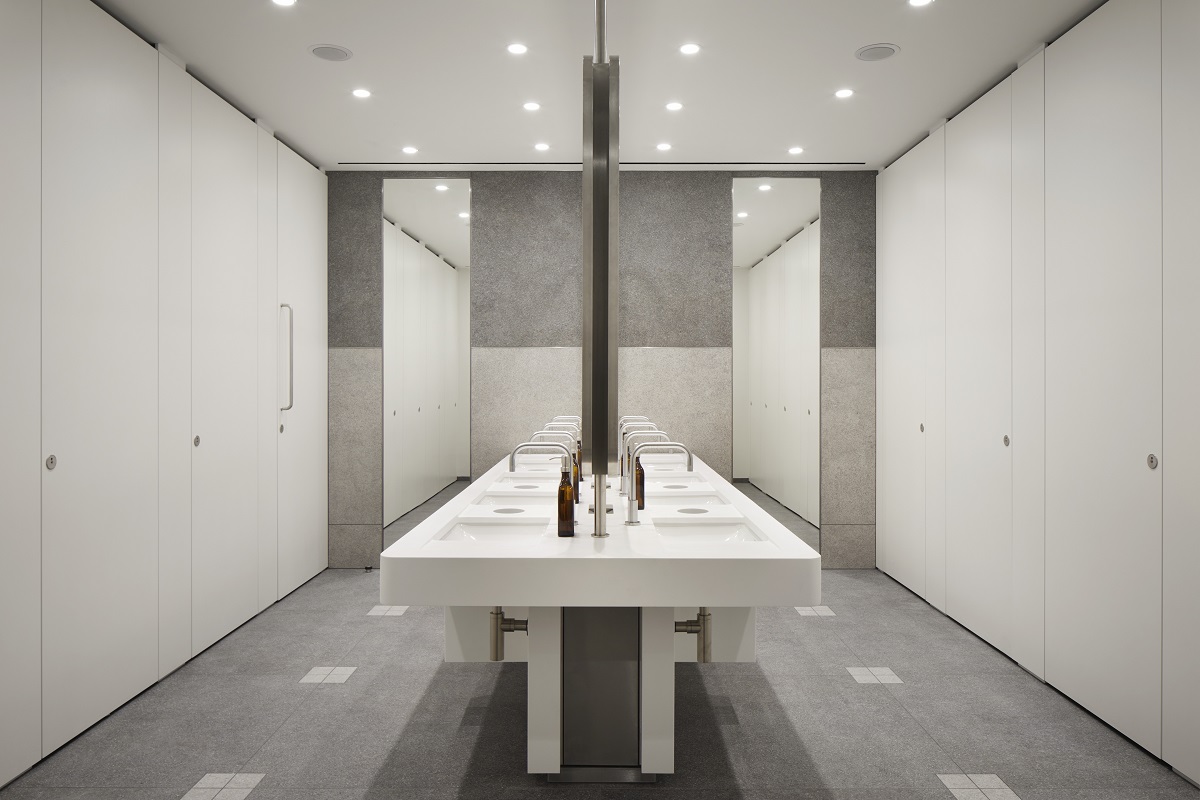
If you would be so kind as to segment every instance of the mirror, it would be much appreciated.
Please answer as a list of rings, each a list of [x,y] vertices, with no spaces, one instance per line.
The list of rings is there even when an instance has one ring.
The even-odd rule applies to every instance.
[[[383,183],[383,217],[384,317],[383,322],[384,504],[385,548],[405,532],[404,523],[392,526],[400,517],[457,481],[458,477],[469,475],[470,314],[470,180],[458,178],[387,179]]]
[[[734,321],[734,477],[751,483],[740,487],[764,508],[771,510],[807,543],[819,551],[820,494],[820,180],[805,178],[734,178],[733,183]],[[776,504],[793,513],[780,515]]]

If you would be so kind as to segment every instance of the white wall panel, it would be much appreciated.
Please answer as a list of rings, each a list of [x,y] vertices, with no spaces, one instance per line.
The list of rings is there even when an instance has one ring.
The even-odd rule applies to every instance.
[[[732,418],[733,444],[733,478],[750,478],[750,391],[749,296],[750,270],[735,268],[733,272],[733,311],[733,414]]]
[[[458,315],[457,319],[459,352],[456,357],[458,362],[458,391],[457,406],[458,412],[456,422],[458,442],[457,447],[458,456],[455,473],[456,478],[470,476],[470,268],[458,267],[457,273]]]
[[[165,676],[191,658],[191,456],[191,81],[184,69],[160,53],[158,95],[159,133],[158,230],[158,368],[158,555],[159,677]]]
[[[999,649],[1007,651],[1011,640],[1012,554],[1012,475],[1011,446],[1012,394],[1011,238],[1012,98],[1010,81],[1005,80],[945,125],[946,137],[946,611]]]
[[[1045,677],[1045,93],[1045,58],[1042,52],[1023,65],[1012,77],[1012,442],[1012,621],[1008,653],[1036,676]]]
[[[257,396],[258,392],[257,223],[258,159],[257,126],[199,83],[193,82],[192,203],[193,434],[201,439],[193,451],[193,652],[200,652],[258,611],[258,541]]]
[[[388,526],[409,509],[401,506],[401,466],[403,459],[400,411],[403,361],[401,268],[399,236],[403,236],[392,223],[384,218],[382,226],[383,248],[383,400],[384,416],[383,425],[384,447],[383,480],[384,526]]]
[[[820,480],[821,476],[820,405],[820,361],[820,293],[821,273],[820,250],[821,223],[819,219],[804,230],[806,255],[802,262],[801,299],[802,306],[800,338],[799,369],[802,376],[803,432],[800,457],[806,462],[804,488],[806,512],[803,516],[814,526],[820,526]]]
[[[1148,467],[1148,454],[1163,455],[1161,32],[1159,0],[1111,0],[1046,50],[1046,427],[1046,679],[1154,754],[1161,752],[1162,623],[1162,472]]]
[[[279,434],[279,545],[278,568],[280,597],[322,571],[328,564],[328,444],[327,177],[281,143],[276,143],[278,166],[278,249],[279,261],[278,302],[290,304],[294,313],[293,408],[282,414],[283,433]]]
[[[0,482],[0,642],[0,664],[4,665],[5,680],[0,684],[0,786],[36,762],[41,754],[41,616],[40,612],[41,546],[40,488],[41,480],[40,370],[41,84],[39,71],[28,66],[41,63],[41,9],[39,0],[14,0],[0,5],[0,107],[5,108],[4,145],[0,149],[0,170],[6,186],[0,194],[0,350]]]
[[[158,675],[157,441],[158,431],[158,55],[141,40],[87,0],[58,0],[43,7],[42,320],[43,457],[56,454],[57,468],[42,472],[43,566],[43,749],[52,751],[152,683]]]
[[[1200,5],[1193,0],[1163,0],[1163,162],[1168,167],[1164,172],[1164,411],[1163,496],[1164,503],[1163,580],[1163,759],[1194,780],[1200,780],[1200,693],[1195,685],[1200,669],[1200,581],[1196,581],[1196,565],[1200,563],[1200,482],[1200,337],[1200,275],[1196,254],[1196,222],[1200,217],[1200,202],[1195,189],[1200,180],[1200,96],[1200,60],[1193,39],[1200,26]]]
[[[264,609],[282,596],[279,585],[278,437],[281,414],[277,394],[278,325],[279,319],[278,292],[278,169],[277,142],[271,132],[259,126],[256,132],[258,181],[257,186],[257,426],[258,514],[257,523],[258,545],[258,610]]]
[[[924,396],[925,492],[925,598],[937,608],[946,611],[946,356],[946,285],[945,220],[946,210],[945,187],[945,127],[930,134],[929,145],[938,152],[928,155],[929,165],[934,171],[922,184],[922,196],[918,202],[930,204],[922,213],[921,227],[929,237],[923,254],[925,274],[922,284],[923,302],[914,308],[924,315],[925,392]]]
[[[944,395],[939,397],[940,384],[928,387],[930,372],[936,373],[944,354],[945,194],[945,133],[939,129],[880,175],[878,183],[878,261],[877,278],[879,383],[878,426],[877,548],[880,568],[937,606],[944,607],[944,530],[927,526],[927,483],[944,479],[944,471],[928,476],[927,450],[936,454],[928,461],[939,464],[938,447],[943,440]],[[933,504],[944,502],[939,491],[930,494]],[[940,521],[942,508],[930,513]]]

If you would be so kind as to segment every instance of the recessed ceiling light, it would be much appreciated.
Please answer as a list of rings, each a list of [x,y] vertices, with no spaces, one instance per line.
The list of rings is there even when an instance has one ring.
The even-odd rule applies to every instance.
[[[536,102],[528,102],[523,105],[524,109],[528,111],[536,111],[540,109],[540,104]]]
[[[330,44],[318,44],[310,47],[310,52],[315,56],[323,60],[338,62],[347,61],[353,56],[352,52],[348,49],[341,46]]]
[[[683,105],[678,102],[671,102],[666,105],[666,109],[670,111],[677,111],[682,109]]]
[[[792,155],[798,155],[804,152],[802,147],[797,146],[789,148],[788,153]]]
[[[507,49],[510,53],[519,55],[526,53],[528,48],[524,44],[516,43],[508,45]]]
[[[749,216],[748,212],[738,212],[737,215],[738,218],[746,218]]]
[[[371,96],[371,92],[368,90],[363,88],[353,89],[352,93],[355,97],[360,98],[367,98]]]
[[[448,191],[449,187],[445,185],[441,184],[435,186],[435,189],[440,192]]]
[[[870,62],[882,61],[896,55],[900,50],[899,46],[889,43],[874,43],[858,49],[855,54],[859,60]]]
[[[470,216],[468,212],[460,212],[457,217],[464,219],[468,219]]]
[[[680,52],[686,55],[690,55],[697,54],[700,50],[700,45],[692,43],[688,43],[680,46]]]
[[[291,6],[295,4],[296,0],[273,0],[274,4],[286,7]]]
[[[851,89],[845,88],[839,90],[835,92],[835,96],[842,99],[848,98],[854,95],[854,91]]]
[[[657,144],[657,149],[660,151],[668,151],[672,148],[671,144],[665,142]]]
[[[545,143],[536,143],[534,146],[536,150],[541,151],[546,151],[550,149],[549,144]]]
[[[769,191],[772,189],[771,185],[767,184],[763,184],[758,187],[759,190],[764,192]]]
[[[934,0],[908,0],[910,6],[919,7],[925,6],[930,4]]]
[[[402,152],[406,154],[411,155],[416,154],[419,150],[415,147],[410,146],[406,146],[402,148]]]

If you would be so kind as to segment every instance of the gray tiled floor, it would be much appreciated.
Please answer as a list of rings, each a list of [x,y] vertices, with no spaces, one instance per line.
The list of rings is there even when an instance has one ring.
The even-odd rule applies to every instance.
[[[265,775],[248,800],[402,800],[563,798],[597,800],[645,795],[674,800],[949,800],[938,774],[996,774],[1026,800],[1200,800],[1200,791],[878,571],[825,571],[823,601],[837,616],[802,616],[792,608],[761,608],[758,618],[758,663],[677,666],[676,735],[677,773],[651,786],[552,786],[524,772],[526,672],[522,664],[443,664],[441,609],[412,607],[402,616],[367,616],[378,600],[378,573],[333,569],[323,573],[65,747],[0,793],[0,800],[178,800],[207,773],[252,773]],[[355,665],[354,677],[344,685],[302,684],[300,680],[313,666]],[[894,669],[904,684],[859,684],[846,668],[883,666]]]
[[[804,519],[768,495],[752,484],[744,481],[738,481],[734,486],[769,513],[779,522],[808,544],[819,552],[819,530]]]

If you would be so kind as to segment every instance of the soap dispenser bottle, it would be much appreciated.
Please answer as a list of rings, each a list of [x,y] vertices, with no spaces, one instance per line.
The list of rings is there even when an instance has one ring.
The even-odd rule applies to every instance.
[[[571,475],[571,458],[563,457],[561,467],[562,475],[558,490],[557,533],[559,537],[573,537],[575,533],[574,509],[575,501]]]
[[[645,473],[639,456],[634,458],[634,462],[636,500],[638,510],[645,510]]]
[[[581,467],[579,460],[572,456],[572,486],[574,501],[577,505],[580,501],[580,494],[579,487]]]

